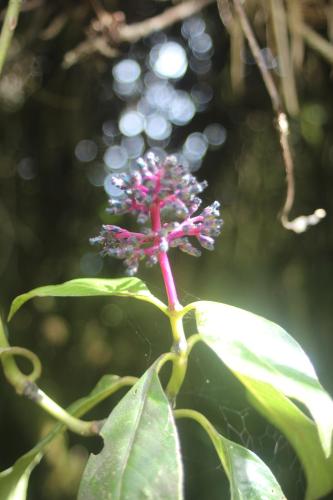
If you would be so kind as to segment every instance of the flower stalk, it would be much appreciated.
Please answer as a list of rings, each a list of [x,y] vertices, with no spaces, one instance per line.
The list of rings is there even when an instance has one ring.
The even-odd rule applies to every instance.
[[[149,153],[146,159],[139,159],[137,167],[128,172],[114,175],[112,179],[114,185],[120,192],[119,196],[109,200],[109,212],[115,215],[120,214],[131,213],[135,215],[139,224],[144,226],[141,232],[132,232],[114,225],[103,225],[100,235],[90,241],[102,247],[102,255],[123,259],[128,275],[135,275],[142,260],[149,266],[159,263],[168,299],[168,312],[173,338],[173,343],[171,351],[174,355],[172,373],[166,390],[170,400],[174,402],[182,384],[187,370],[188,348],[183,326],[184,309],[179,301],[172,271],[168,256],[169,249],[173,247],[198,258],[201,254],[200,249],[192,244],[190,237],[198,242],[203,249],[214,250],[214,239],[221,233],[222,221],[219,217],[219,203],[216,201],[197,214],[202,201],[198,196],[207,186],[206,181],[200,182],[193,176],[187,167],[178,164],[176,157],[170,156],[161,162],[155,155]]]
[[[174,404],[177,396],[185,378],[188,362],[188,348],[183,326],[183,316],[181,311],[170,312],[170,321],[173,337],[173,342],[172,351],[176,356],[173,361],[172,372],[166,391],[170,401]]]
[[[164,282],[168,299],[168,305],[170,312],[178,309],[181,307],[179,303],[175,284],[169,260],[166,251],[163,250],[159,252],[158,257],[159,262]],[[161,226],[160,205],[157,201],[152,207],[150,213],[151,214],[152,230],[157,234],[161,230]],[[158,243],[158,236],[156,240],[157,245]],[[167,247],[167,243],[165,246]]]

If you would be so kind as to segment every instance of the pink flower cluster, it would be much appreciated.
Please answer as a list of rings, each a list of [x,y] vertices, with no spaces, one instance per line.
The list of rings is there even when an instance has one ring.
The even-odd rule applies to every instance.
[[[127,267],[127,274],[133,275],[137,272],[140,261],[145,260],[147,265],[151,266],[158,262],[159,254],[167,252],[170,247],[177,247],[181,250],[193,256],[201,256],[200,250],[192,245],[188,237],[195,237],[202,247],[210,250],[214,250],[214,238],[220,234],[222,221],[219,217],[219,204],[216,200],[212,205],[207,207],[199,215],[194,215],[199,209],[201,201],[197,196],[207,185],[206,181],[199,183],[186,167],[179,165],[175,157],[170,156],[161,162],[154,154],[149,154],[146,160],[139,160],[136,168],[130,173],[114,175],[112,183],[123,191],[123,197],[109,200],[110,207],[108,211],[113,214],[122,214],[130,212],[136,215],[139,223],[144,224],[150,219],[151,227],[145,227],[142,232],[132,232],[114,225],[104,225],[99,236],[91,239],[91,243],[102,245],[102,254],[122,259]]]

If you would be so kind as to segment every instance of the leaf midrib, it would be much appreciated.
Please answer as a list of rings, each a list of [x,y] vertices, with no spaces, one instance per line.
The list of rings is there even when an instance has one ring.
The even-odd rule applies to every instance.
[[[124,477],[126,472],[127,466],[129,462],[131,457],[130,458],[131,451],[138,436],[138,431],[141,420],[146,406],[149,399],[146,396],[149,388],[148,386],[152,384],[153,378],[153,372],[149,377],[144,383],[143,386],[142,391],[145,395],[144,399],[140,403],[139,410],[137,414],[133,433],[131,435],[129,443],[126,451],[123,464],[122,469],[120,473],[119,490],[119,499],[121,499],[122,489],[123,491]]]

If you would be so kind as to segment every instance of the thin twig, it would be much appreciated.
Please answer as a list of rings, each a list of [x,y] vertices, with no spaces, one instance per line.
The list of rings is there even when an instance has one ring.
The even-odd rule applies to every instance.
[[[157,31],[165,29],[173,24],[193,15],[216,0],[188,0],[166,10],[159,15],[153,17],[138,23],[134,23],[129,25],[126,24],[119,26],[118,35],[120,42],[128,42],[132,43]]]
[[[20,12],[28,12],[36,9],[42,5],[44,4],[44,0],[31,0],[29,1],[25,0],[23,4],[21,5]],[[6,14],[7,9],[5,7],[0,13],[0,20],[1,22],[4,18]]]
[[[93,53],[98,52],[107,57],[116,57],[119,53],[115,46],[121,43],[133,43],[157,31],[165,29],[173,24],[193,15],[216,0],[187,0],[173,7],[167,9],[158,15],[138,23],[128,24],[124,23],[124,16],[122,12],[113,12],[101,11],[101,5],[95,0],[90,0],[98,18],[98,23],[93,23],[94,30],[99,29],[99,33],[90,33],[90,36],[75,48],[64,55],[63,66],[67,69],[75,64],[84,57]]]
[[[93,9],[94,10],[97,17],[100,18],[102,17],[105,11],[103,7],[98,0],[90,0],[90,3]]]
[[[221,0],[217,2],[217,5],[220,17],[225,27],[228,31],[230,34],[232,27],[233,21],[233,17],[230,6],[229,1],[230,0]]]
[[[315,50],[320,54],[331,64],[333,64],[333,47],[331,43],[311,28],[304,23],[299,23],[295,28],[297,32],[301,35],[308,46]]]
[[[289,216],[294,203],[295,195],[294,165],[290,146],[288,138],[289,132],[289,125],[287,117],[283,109],[282,103],[274,80],[267,68],[261,51],[242,4],[241,0],[233,0],[234,8],[237,13],[245,36],[247,40],[253,56],[260,71],[274,110],[276,114],[276,124],[279,134],[280,142],[285,170],[287,189],[285,201],[282,208],[280,218],[282,226],[297,233],[304,232],[309,226],[317,224],[326,214],[325,209],[318,209],[312,214],[308,216],[303,215],[298,217],[291,221],[289,220]],[[221,2],[221,0],[216,1]]]
[[[50,24],[47,27],[47,28],[42,31],[40,35],[39,35],[42,40],[47,41],[52,39],[58,35],[64,27],[67,22],[69,18],[67,14],[68,13],[63,12],[51,20]]]
[[[301,35],[296,31],[296,25],[303,22],[303,13],[302,4],[301,0],[294,0],[287,3],[289,27],[291,36],[291,54],[293,63],[295,67],[298,72],[300,71],[303,65],[304,59],[304,41]]]
[[[288,220],[288,216],[292,208],[294,202],[295,196],[295,190],[294,167],[293,160],[290,148],[288,139],[289,129],[289,125],[287,117],[285,113],[280,112],[277,118],[278,121],[277,126],[279,131],[280,137],[280,143],[282,151],[283,158],[285,166],[286,175],[287,189],[286,197],[284,205],[282,209],[281,218],[285,218],[285,220]]]
[[[282,112],[282,105],[280,97],[272,75],[267,69],[266,63],[252,29],[240,0],[233,0],[234,6],[237,13],[245,36],[247,40],[253,56],[260,72],[269,95],[271,99],[273,108],[276,113]],[[218,0],[219,3],[222,0]]]
[[[238,18],[234,17],[231,21],[229,28],[230,38],[230,76],[231,80],[232,88],[234,92],[239,94],[243,93],[244,88],[245,66],[245,62],[243,57],[244,47],[245,40],[243,31]]]
[[[81,60],[97,52],[108,58],[113,58],[119,56],[119,51],[115,48],[108,44],[106,40],[103,36],[88,38],[82,42],[72,50],[67,52],[64,56],[62,65],[64,69],[68,69],[79,62]]]
[[[2,71],[7,55],[14,32],[17,25],[19,15],[21,6],[22,0],[9,0],[8,7],[5,16],[0,36],[0,76]]]
[[[281,0],[270,0],[269,4],[274,35],[276,45],[279,64],[279,67],[282,74],[281,83],[285,106],[289,114],[293,116],[298,115],[299,109],[294,71],[289,43],[289,39],[287,17],[284,5]]]

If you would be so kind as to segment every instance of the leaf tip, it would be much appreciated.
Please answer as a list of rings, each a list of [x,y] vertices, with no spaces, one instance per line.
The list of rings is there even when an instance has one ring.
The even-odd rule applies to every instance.
[[[9,312],[7,318],[7,320],[9,323],[17,311],[24,302],[25,301],[20,300],[22,296],[18,296],[12,301]]]
[[[7,321],[10,322],[15,313],[15,310],[13,302],[12,304],[9,311],[7,318]]]

